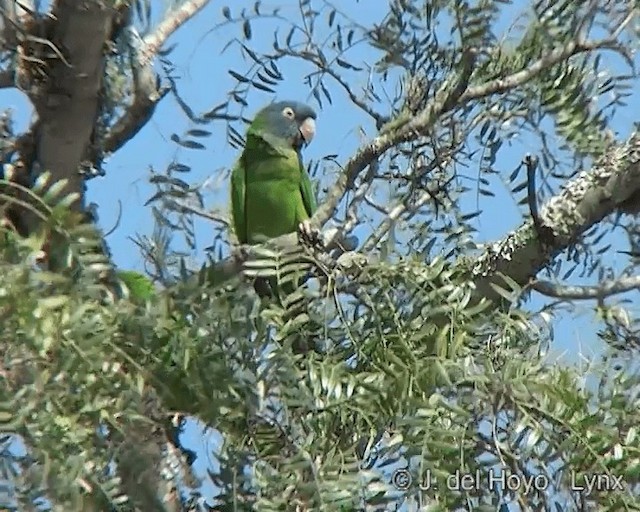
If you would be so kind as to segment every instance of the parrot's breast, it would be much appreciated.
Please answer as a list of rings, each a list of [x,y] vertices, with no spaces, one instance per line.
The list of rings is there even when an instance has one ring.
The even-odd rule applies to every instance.
[[[304,206],[301,190],[301,171],[297,155],[295,159],[279,158],[272,158],[263,160],[253,168],[248,177],[245,191],[246,218],[248,243],[262,243],[264,239],[276,237],[297,231],[299,223],[309,218]]]

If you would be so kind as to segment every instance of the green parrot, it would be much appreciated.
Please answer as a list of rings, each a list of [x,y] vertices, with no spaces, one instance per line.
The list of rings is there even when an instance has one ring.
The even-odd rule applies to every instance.
[[[294,101],[282,101],[271,104],[259,111],[247,130],[246,145],[232,172],[231,179],[231,196],[233,223],[236,235],[240,243],[253,245],[301,229],[306,229],[303,224],[312,216],[317,207],[310,178],[303,165],[301,149],[312,141],[315,131],[316,114],[310,106]]]
[[[301,150],[314,138],[316,113],[310,106],[294,101],[281,101],[270,104],[258,112],[247,131],[245,147],[231,174],[231,200],[233,224],[236,235],[240,243],[254,245],[279,236],[299,230],[303,236],[312,237],[309,221],[317,206],[310,178],[303,165]]]

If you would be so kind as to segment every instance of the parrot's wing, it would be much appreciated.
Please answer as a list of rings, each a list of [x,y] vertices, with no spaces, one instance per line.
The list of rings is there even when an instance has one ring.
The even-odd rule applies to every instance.
[[[301,180],[301,193],[303,201],[304,206],[307,213],[310,217],[315,213],[317,206],[315,195],[313,189],[312,183],[310,177],[305,168],[302,162],[301,157],[299,160],[300,164]]]
[[[231,174],[231,195],[232,217],[234,229],[239,242],[243,244],[247,243],[246,203],[245,205],[246,191],[246,171],[243,160],[241,157],[234,167]]]

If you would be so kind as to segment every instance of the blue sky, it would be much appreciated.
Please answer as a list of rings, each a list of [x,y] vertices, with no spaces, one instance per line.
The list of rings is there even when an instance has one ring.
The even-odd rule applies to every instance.
[[[238,155],[226,142],[224,121],[204,126],[214,134],[205,140],[206,150],[182,149],[170,140],[172,133],[180,135],[194,126],[170,95],[158,107],[154,116],[138,135],[105,163],[106,176],[89,181],[87,201],[97,203],[100,224],[105,231],[111,231],[120,215],[120,224],[107,239],[115,260],[120,267],[142,269],[142,259],[130,237],[140,234],[152,234],[153,220],[149,208],[142,205],[156,191],[148,182],[150,167],[160,172],[174,159],[190,166],[193,172],[183,177],[191,183],[211,180],[205,197],[208,209],[216,207],[226,211],[228,191],[225,174]],[[248,65],[242,58],[237,46],[222,50],[229,40],[242,35],[241,26],[234,24],[210,29],[223,21],[221,2],[213,1],[174,35],[168,43],[177,45],[169,57],[176,67],[174,72],[181,95],[196,113],[205,112],[226,99],[226,94],[236,83],[226,70],[233,69],[242,73]],[[369,119],[352,105],[340,87],[331,86],[333,105],[327,105],[319,112],[317,136],[305,152],[305,158],[319,158],[327,154],[337,153],[339,162],[344,163],[362,141],[376,135]],[[495,179],[494,198],[472,195],[464,203],[468,212],[480,207],[484,212],[476,222],[481,242],[499,239],[522,222],[522,214],[504,186]],[[578,362],[578,353],[591,354],[598,350],[595,340],[595,324],[590,317],[591,303],[585,302],[581,316],[566,315],[555,326],[554,352],[567,355],[565,361]],[[298,62],[287,61],[282,67],[285,79],[277,88],[276,98],[306,101],[316,106],[302,78],[311,68]],[[340,3],[342,9],[363,26],[381,20],[387,11],[387,2],[367,2],[350,0]],[[537,150],[523,134],[501,152],[497,166],[507,176],[527,152]],[[254,21],[251,46],[271,48],[273,31],[279,27],[282,38],[288,30],[277,20]],[[30,108],[23,95],[16,91],[0,91],[1,102],[15,110],[17,128],[24,128],[30,119]],[[193,258],[201,259],[204,248],[212,244],[213,230],[209,221],[197,221],[197,245]],[[627,138],[636,113],[630,109],[618,112],[614,126],[620,139]],[[279,5],[283,16],[299,20],[299,8],[296,0],[263,3],[263,11]],[[270,94],[254,90],[248,97],[250,105],[245,115],[250,115],[275,97]],[[350,54],[354,61],[360,59],[373,63],[379,56],[362,44]],[[227,2],[236,14],[243,7],[252,9],[254,1]],[[165,2],[152,1],[156,16],[160,15]],[[360,73],[352,84],[356,90],[367,78]],[[191,424],[188,437],[193,441],[197,438],[198,429]],[[634,90],[628,104],[638,104],[638,91]],[[530,306],[535,307],[546,301],[534,297]],[[504,18],[505,27],[515,20]],[[328,173],[338,173],[335,168]]]

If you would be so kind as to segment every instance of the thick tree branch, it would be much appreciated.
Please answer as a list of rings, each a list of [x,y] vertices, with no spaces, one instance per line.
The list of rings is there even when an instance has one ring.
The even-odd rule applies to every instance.
[[[116,19],[122,14],[101,0],[78,2],[74,0],[58,0],[52,7],[47,37],[40,37],[37,24],[32,24],[34,33],[27,33],[22,37],[30,46],[19,47],[21,58],[18,77],[8,70],[0,75],[0,87],[13,85],[16,78],[28,94],[38,114],[38,125],[31,128],[35,135],[34,168],[26,170],[34,176],[45,170],[51,172],[53,181],[67,178],[67,191],[79,193],[80,200],[73,205],[81,209],[84,192],[84,176],[78,171],[84,161],[95,163],[97,157],[95,144],[101,144],[100,150],[110,154],[123,146],[147,123],[165,92],[158,89],[158,81],[152,65],[152,60],[166,39],[179,27],[207,4],[208,0],[187,1],[167,16],[154,33],[143,42],[126,21],[123,25],[132,33],[132,67],[134,98],[122,118],[115,122],[101,143],[94,141],[96,121],[100,111],[107,43],[113,35]],[[43,59],[36,49],[46,44],[57,57]],[[26,213],[26,231],[31,231],[37,222]]]
[[[545,226],[550,229],[550,236],[541,243],[531,219],[502,240],[490,246],[476,262],[472,270],[472,277],[481,294],[488,298],[496,299],[498,294],[490,287],[491,283],[499,284],[498,274],[504,274],[523,286],[542,269],[549,264],[556,255],[571,245],[587,230],[608,215],[617,212],[623,204],[640,193],[640,134],[634,133],[627,142],[610,148],[590,171],[584,171],[565,185],[559,194],[549,200],[540,213]]]
[[[19,25],[11,24],[18,31],[13,49],[16,57],[13,82],[27,94],[37,112],[37,119],[16,145],[15,150],[19,155],[12,180],[25,187],[30,187],[34,178],[46,171],[51,175],[51,182],[66,180],[64,195],[76,194],[71,208],[77,211],[82,208],[84,192],[84,179],[79,170],[88,153],[100,105],[104,63],[104,48],[110,34],[114,11],[101,0],[78,2],[71,0],[57,0],[52,6],[49,15],[37,17],[27,6],[17,10]],[[19,193],[13,205],[29,202],[22,207],[11,207],[7,214],[22,235],[28,235],[41,224],[27,194]]]

